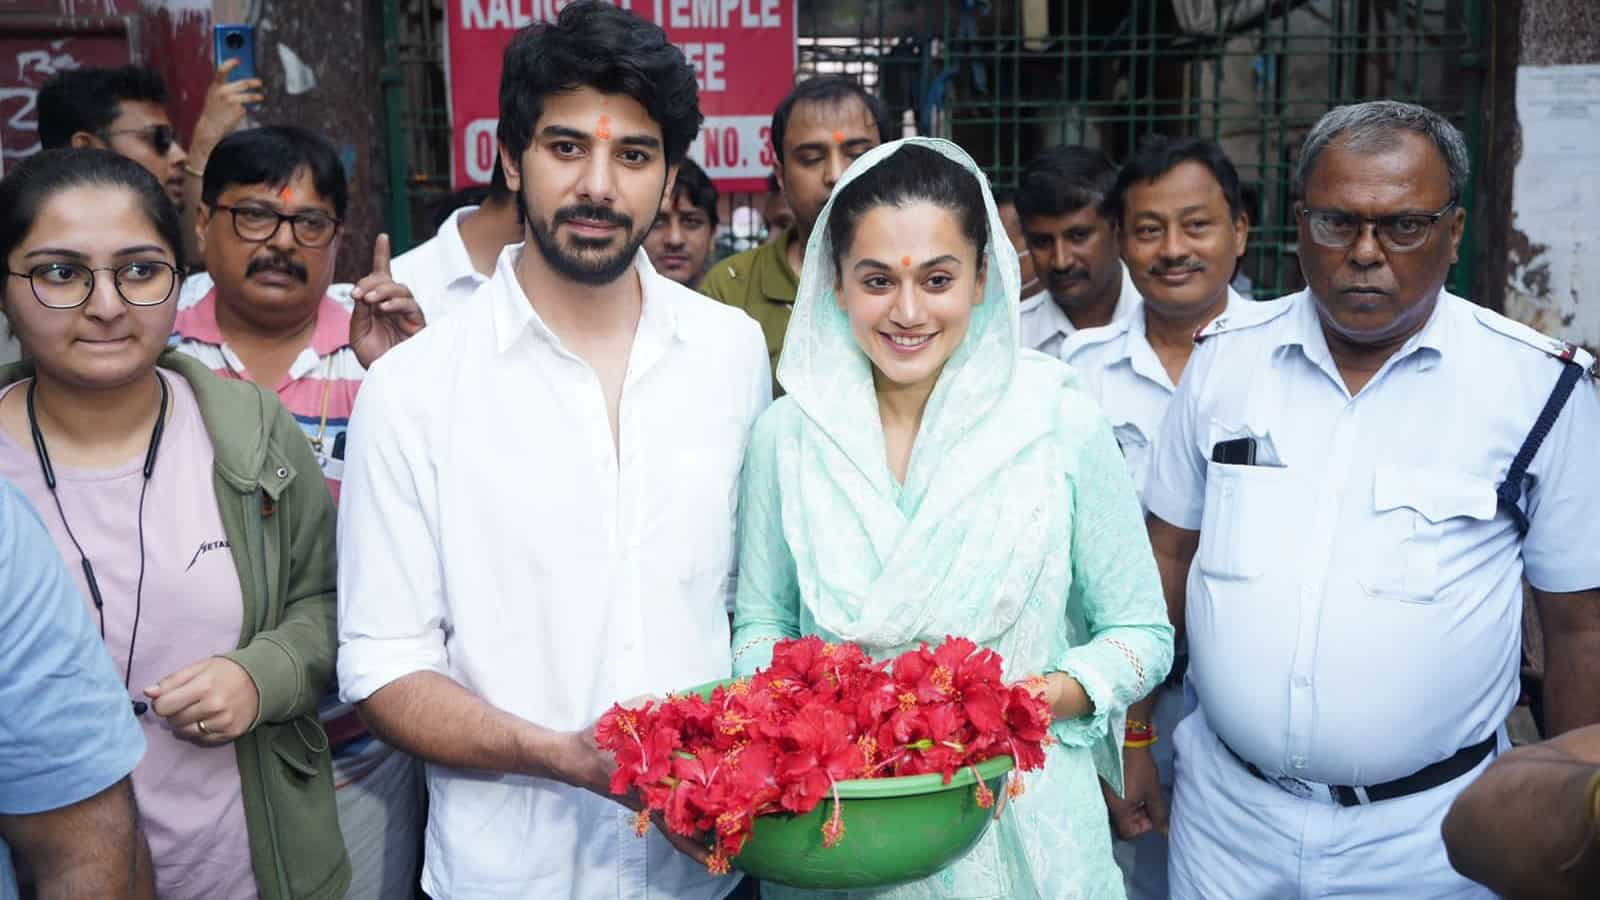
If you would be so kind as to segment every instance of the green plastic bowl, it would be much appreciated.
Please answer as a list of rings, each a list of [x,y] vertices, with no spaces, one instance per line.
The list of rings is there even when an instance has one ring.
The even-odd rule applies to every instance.
[[[843,839],[831,849],[822,847],[822,826],[833,814],[834,801],[830,796],[805,815],[775,814],[758,816],[742,852],[731,860],[732,865],[758,879],[801,888],[828,890],[882,888],[922,879],[952,864],[975,846],[994,818],[995,809],[977,805],[974,772],[969,768],[959,771],[947,785],[940,774],[843,781],[837,787],[842,807]],[[1014,761],[1009,755],[979,763],[977,770],[999,803]],[[709,699],[714,689],[729,682],[720,680],[687,691]]]

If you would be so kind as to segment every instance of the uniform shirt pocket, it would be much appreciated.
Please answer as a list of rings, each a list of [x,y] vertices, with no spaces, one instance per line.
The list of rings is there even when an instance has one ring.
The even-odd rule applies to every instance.
[[[1220,579],[1247,580],[1261,576],[1273,560],[1284,555],[1277,545],[1286,532],[1286,519],[1295,513],[1289,494],[1291,482],[1290,470],[1284,467],[1223,464],[1212,461],[1207,463],[1205,502],[1196,561],[1202,573]]]
[[[1403,465],[1378,465],[1373,480],[1374,541],[1371,562],[1362,580],[1363,587],[1373,597],[1389,597],[1413,603],[1431,603],[1438,599],[1443,588],[1441,571],[1450,538],[1475,523],[1491,521],[1498,511],[1494,485],[1491,480],[1454,471]]]

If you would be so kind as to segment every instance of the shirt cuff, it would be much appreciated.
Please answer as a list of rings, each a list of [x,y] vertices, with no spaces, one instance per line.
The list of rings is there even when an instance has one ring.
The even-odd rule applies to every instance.
[[[287,718],[306,688],[303,668],[288,649],[267,637],[258,636],[246,646],[222,655],[242,667],[253,682],[258,695],[258,709],[256,717],[247,730],[254,730],[261,722],[280,722]],[[263,685],[278,686],[293,686],[288,690],[264,690]]]
[[[1064,655],[1058,670],[1075,679],[1081,686],[1093,706],[1093,713],[1074,719],[1059,721],[1052,725],[1051,732],[1064,746],[1089,747],[1107,734],[1109,715],[1116,702],[1114,689],[1107,679],[1090,662],[1086,653],[1079,653],[1080,648],[1073,648]]]
[[[337,665],[340,699],[348,704],[360,703],[390,683],[417,672],[432,672],[448,676],[447,661],[440,638],[432,635],[396,638],[362,638],[341,643]]]

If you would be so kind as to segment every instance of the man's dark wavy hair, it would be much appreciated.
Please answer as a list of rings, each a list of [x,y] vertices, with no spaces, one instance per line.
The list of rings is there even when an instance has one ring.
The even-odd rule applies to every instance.
[[[505,50],[500,88],[498,138],[513,158],[519,160],[531,142],[547,96],[586,87],[605,93],[626,95],[640,103],[662,130],[664,156],[669,167],[683,160],[702,123],[694,72],[681,51],[670,43],[661,27],[610,4],[588,0],[565,7],[554,22],[531,25],[519,31]]]

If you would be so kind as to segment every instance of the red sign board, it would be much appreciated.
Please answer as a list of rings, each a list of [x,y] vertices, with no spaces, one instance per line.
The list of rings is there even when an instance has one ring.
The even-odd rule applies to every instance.
[[[39,149],[36,102],[39,88],[54,75],[67,70],[85,67],[113,67],[127,64],[131,58],[128,34],[113,30],[75,30],[69,27],[57,29],[12,29],[0,18],[0,172],[6,171],[23,157],[30,155]]]
[[[771,114],[793,84],[796,61],[796,0],[613,0],[619,6],[662,26],[672,41],[682,49],[697,74],[700,107],[706,122],[689,153],[726,192],[761,192],[774,163],[769,138]],[[448,0],[448,73],[453,131],[453,183],[457,188],[489,182],[497,146],[498,95],[502,52],[518,28],[554,19],[567,0]]]

